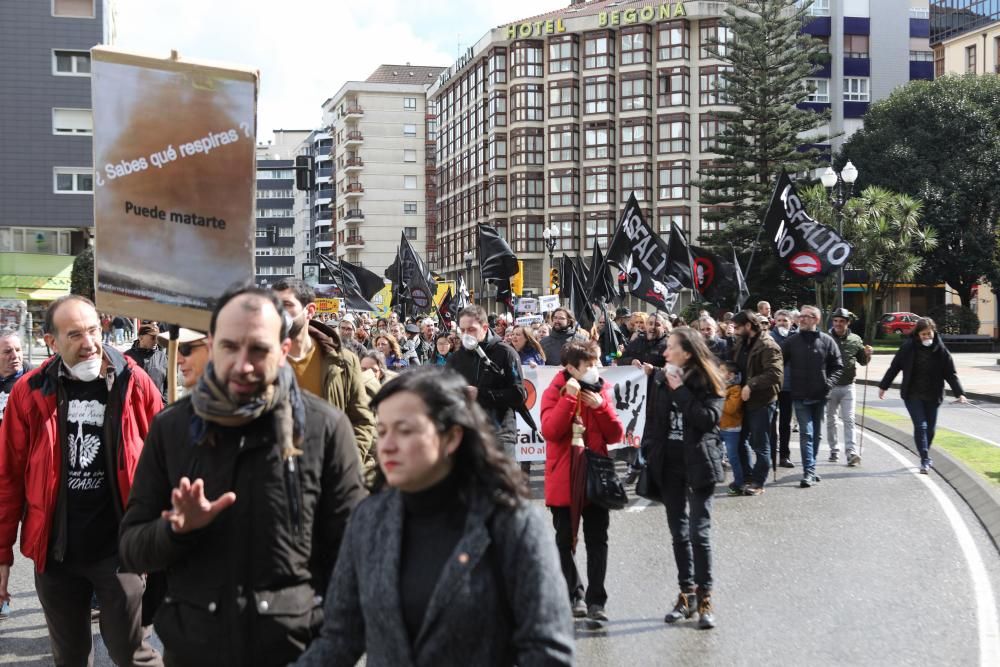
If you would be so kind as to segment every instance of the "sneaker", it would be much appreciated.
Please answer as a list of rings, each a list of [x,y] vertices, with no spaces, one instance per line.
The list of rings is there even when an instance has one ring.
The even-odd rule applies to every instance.
[[[8,602],[4,601],[0,607],[0,621],[4,621],[10,617],[10,608]]]
[[[814,480],[812,476],[807,475],[802,478],[800,482],[800,488],[810,488],[815,484]]]
[[[699,621],[698,625],[699,629],[710,629],[715,627],[714,615],[712,606],[710,592],[703,596],[699,594],[698,605]]]
[[[588,607],[586,616],[589,620],[603,623],[608,621],[608,617],[606,613],[604,605],[600,604],[592,604]]]
[[[839,454],[835,453],[831,453],[828,459],[828,462],[834,463],[839,461]]]
[[[814,483],[818,483],[822,481],[822,479],[820,475],[815,473],[813,473],[812,478],[814,482]]]
[[[631,469],[628,473],[625,479],[624,483],[630,485],[635,483],[639,476],[641,470]]]
[[[742,487],[728,486],[727,489],[727,495],[732,496],[740,496],[744,495]]]
[[[788,459],[784,458],[780,460],[779,467],[788,468],[794,468],[795,464]]]
[[[851,453],[848,458],[848,464],[847,462],[848,467],[858,467],[861,463],[861,456],[856,453]]]
[[[764,488],[760,486],[754,485],[750,485],[744,490],[744,495],[751,496],[758,496],[764,494]]]
[[[664,623],[674,623],[680,620],[689,618],[693,615],[695,608],[696,598],[695,594],[681,592],[673,609],[667,613],[664,619]]]
[[[588,607],[583,599],[577,599],[572,602],[572,614],[574,618],[585,618],[588,614]]]
[[[920,470],[919,472],[922,474],[929,474],[929,470],[930,470],[932,466],[931,461],[928,460],[921,463]]]

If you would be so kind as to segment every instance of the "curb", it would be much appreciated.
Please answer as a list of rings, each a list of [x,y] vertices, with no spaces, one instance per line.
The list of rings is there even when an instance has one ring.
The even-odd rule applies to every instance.
[[[934,465],[932,470],[943,478],[962,498],[974,513],[988,533],[996,547],[1000,550],[1000,492],[995,490],[977,474],[942,448],[935,448],[933,452]],[[904,447],[917,456],[918,452],[911,434],[874,419],[866,417],[865,427],[879,435]]]
[[[997,404],[1000,403],[1000,395],[996,394],[990,394],[978,392],[970,392],[966,391],[965,395],[968,399],[978,401]],[[870,379],[866,381],[857,377],[854,382],[858,385],[867,385],[870,387],[878,387],[880,381]],[[894,382],[892,388],[898,391],[900,386],[898,382]],[[946,395],[946,399],[952,395],[949,387]]]

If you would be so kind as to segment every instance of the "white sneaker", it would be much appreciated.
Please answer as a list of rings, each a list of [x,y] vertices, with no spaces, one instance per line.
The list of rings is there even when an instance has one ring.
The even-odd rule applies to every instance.
[[[855,467],[861,465],[861,456],[856,453],[851,453],[848,457],[848,461],[847,465],[850,467]]]

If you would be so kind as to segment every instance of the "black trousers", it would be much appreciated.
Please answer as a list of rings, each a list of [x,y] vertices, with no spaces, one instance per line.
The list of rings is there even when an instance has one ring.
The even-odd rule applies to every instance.
[[[117,555],[92,563],[60,563],[50,559],[44,573],[35,573],[35,586],[45,617],[56,665],[73,667],[93,664],[91,617],[91,596],[95,593],[100,606],[100,631],[111,658],[117,665],[158,666],[163,664],[160,655],[145,641],[141,620],[141,603],[144,587],[142,579],[138,574],[119,573],[119,559]]]
[[[794,413],[790,391],[780,391],[778,397],[778,407],[775,417],[772,421],[770,429],[771,437],[770,441],[772,461],[775,459],[776,449],[780,452],[780,460],[786,460],[790,458],[790,449],[791,421]]]
[[[608,597],[605,586],[608,556],[608,531],[610,520],[610,513],[607,509],[591,504],[583,509],[581,520],[587,557],[587,580],[586,593],[575,563],[572,550],[572,534],[569,507],[550,507],[562,569],[572,601],[583,598],[588,606],[594,604],[605,605]]]

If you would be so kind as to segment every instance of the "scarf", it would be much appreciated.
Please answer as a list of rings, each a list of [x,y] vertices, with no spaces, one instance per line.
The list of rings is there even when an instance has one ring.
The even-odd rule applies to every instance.
[[[288,364],[280,368],[276,382],[268,386],[263,394],[244,404],[234,402],[216,378],[213,365],[210,361],[191,395],[192,407],[198,418],[192,429],[195,442],[213,444],[212,434],[208,432],[207,423],[217,424],[224,427],[239,427],[247,424],[270,412],[274,413],[274,420],[277,439],[281,449],[282,460],[286,461],[303,453],[299,447],[303,441],[304,421],[304,408],[294,372]]]

